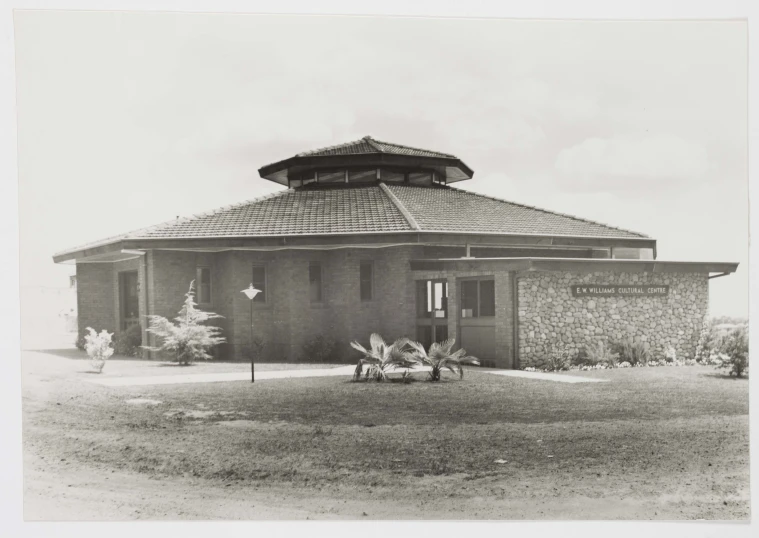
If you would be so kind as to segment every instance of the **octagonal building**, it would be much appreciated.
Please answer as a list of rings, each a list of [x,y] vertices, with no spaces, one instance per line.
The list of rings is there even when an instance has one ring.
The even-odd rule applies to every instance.
[[[515,369],[538,364],[559,347],[575,353],[597,341],[642,340],[656,357],[671,345],[682,356],[692,356],[708,306],[708,279],[735,272],[737,263],[669,262],[657,260],[656,240],[640,233],[463,190],[451,185],[473,178],[474,171],[455,155],[366,138],[304,153],[259,168],[260,177],[287,187],[275,194],[135,231],[54,254],[55,263],[76,263],[79,332],[88,327],[120,333],[139,324],[144,342],[148,342],[146,316],[156,314],[172,318],[180,308],[190,282],[195,280],[198,304],[225,317],[219,321],[228,342],[215,351],[219,359],[248,359],[251,322],[256,336],[265,342],[265,360],[310,361],[303,347],[323,335],[337,342],[334,360],[355,359],[349,341],[367,342],[370,334],[377,331],[388,341],[405,335],[426,345],[452,337],[487,366]],[[251,303],[240,291],[252,284],[262,292]]]

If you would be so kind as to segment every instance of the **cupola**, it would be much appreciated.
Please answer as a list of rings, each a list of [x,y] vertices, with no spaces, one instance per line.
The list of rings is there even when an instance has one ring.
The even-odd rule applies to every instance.
[[[360,140],[300,153],[287,159],[261,167],[258,172],[262,178],[293,188],[309,186],[336,186],[377,183],[417,185],[422,186],[444,185],[472,178],[474,172],[455,155],[380,141],[366,135]]]

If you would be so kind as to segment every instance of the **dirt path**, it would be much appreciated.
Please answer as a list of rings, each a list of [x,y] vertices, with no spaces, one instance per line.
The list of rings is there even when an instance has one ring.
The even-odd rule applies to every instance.
[[[470,496],[463,498],[404,498],[402,503],[379,497],[373,498],[362,492],[336,497],[319,492],[304,493],[303,489],[276,487],[258,488],[254,486],[233,484],[225,485],[200,479],[156,477],[81,465],[74,462],[49,462],[26,451],[25,458],[24,518],[28,521],[182,520],[235,520],[378,519],[385,520],[422,519],[427,520],[486,519],[552,519],[650,519],[689,519],[691,500],[671,495],[656,499],[601,499],[578,495],[553,498],[503,498],[492,494],[493,488],[510,487],[504,483],[472,484]],[[667,518],[656,516],[667,513]],[[657,514],[656,505],[662,508]]]

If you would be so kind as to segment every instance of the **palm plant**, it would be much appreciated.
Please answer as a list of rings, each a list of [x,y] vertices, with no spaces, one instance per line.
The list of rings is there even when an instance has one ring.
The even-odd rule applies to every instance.
[[[406,350],[410,340],[402,338],[388,345],[379,334],[373,333],[370,338],[370,349],[366,349],[362,345],[355,341],[350,344],[353,348],[362,353],[363,357],[359,360],[353,376],[353,380],[359,380],[363,372],[365,379],[373,378],[378,381],[386,379],[387,373],[391,370],[402,368],[410,368],[415,366],[419,363],[414,354]],[[366,364],[367,369],[363,371]]]
[[[443,369],[447,369],[454,373],[458,373],[460,378],[463,378],[464,372],[463,365],[480,365],[479,360],[473,356],[468,356],[463,348],[452,353],[452,349],[455,343],[455,339],[449,339],[439,343],[432,343],[428,351],[425,351],[424,346],[417,342],[408,342],[413,349],[413,354],[419,362],[431,368],[429,375],[431,381],[440,381]]]

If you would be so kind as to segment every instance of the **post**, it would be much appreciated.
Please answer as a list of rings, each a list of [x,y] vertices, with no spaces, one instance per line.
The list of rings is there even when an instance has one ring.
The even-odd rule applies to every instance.
[[[242,293],[247,297],[250,302],[250,345],[249,349],[251,360],[251,381],[253,384],[255,380],[254,365],[254,353],[253,330],[253,300],[255,297],[261,290],[254,289],[252,282],[248,289],[242,290]]]
[[[253,299],[250,302],[250,382],[255,384],[256,378],[256,372],[255,355],[253,349]]]

